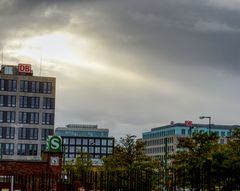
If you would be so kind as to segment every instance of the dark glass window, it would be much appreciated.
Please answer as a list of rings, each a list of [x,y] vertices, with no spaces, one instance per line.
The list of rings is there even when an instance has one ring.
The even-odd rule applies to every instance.
[[[42,129],[41,139],[43,140],[47,140],[48,136],[53,135],[53,129]]]
[[[40,82],[34,81],[32,81],[31,84],[31,89],[32,91],[31,92],[35,93],[39,93],[40,91]]]
[[[29,88],[29,82],[25,80],[21,80],[20,83],[20,92],[28,92],[28,88],[29,90],[28,86]]]
[[[16,91],[17,87],[17,83],[16,80],[1,79],[0,80],[0,90],[3,91]]]
[[[182,129],[181,131],[182,135],[185,135],[185,129]]]
[[[23,155],[36,156],[37,154],[37,144],[18,144],[18,155]]]
[[[38,140],[38,129],[36,128],[19,128],[18,131],[18,139],[27,140]]]
[[[15,132],[15,128],[11,127],[0,127],[0,139],[14,139]]]
[[[45,93],[50,94],[52,90],[52,83],[50,82],[43,82],[43,93]]]
[[[0,106],[5,107],[16,107],[16,96],[4,95],[0,95]]]
[[[37,112],[19,112],[19,123],[26,124],[38,124],[39,122],[39,113]]]
[[[45,125],[54,125],[54,114],[52,113],[43,113],[42,116],[42,124]]]
[[[14,153],[14,144],[12,143],[2,143],[1,146],[1,151],[3,155],[13,155]]]
[[[43,100],[43,109],[54,109],[55,105],[54,107],[55,103],[54,105],[55,102],[55,99],[54,98],[44,97]]]
[[[52,91],[52,83],[50,82],[45,82],[31,81],[21,80],[20,83],[20,91],[23,92],[39,93],[43,93],[50,94]]]
[[[20,108],[33,108],[37,109],[39,108],[40,98],[38,97],[32,97],[24,96],[20,96],[19,99],[19,104]]]

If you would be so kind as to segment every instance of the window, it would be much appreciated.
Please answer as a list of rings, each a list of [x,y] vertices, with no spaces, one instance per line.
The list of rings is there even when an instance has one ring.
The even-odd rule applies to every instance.
[[[93,153],[94,151],[94,147],[89,147],[88,150],[89,148],[89,153]]]
[[[22,108],[29,108],[38,109],[40,104],[40,98],[38,97],[32,97],[24,96],[20,96],[19,99],[19,107]]]
[[[75,152],[75,147],[74,146],[70,146],[70,152],[73,152],[71,153]]]
[[[52,90],[52,83],[50,82],[43,82],[43,93],[45,93],[50,94]]]
[[[42,129],[42,133],[41,138],[43,140],[47,140],[48,136],[53,135],[53,129]],[[66,140],[68,139],[63,139]]]
[[[101,153],[106,154],[106,147],[102,147],[101,149]]]
[[[182,135],[185,135],[186,131],[185,133],[185,129],[182,129],[181,132]]]
[[[69,138],[68,140],[68,138],[64,138],[63,140],[63,144],[67,145],[68,143]]]
[[[100,147],[95,147],[95,153],[100,153]]]
[[[88,145],[88,139],[83,139],[83,145]]]
[[[1,149],[3,155],[13,155],[14,153],[14,144],[12,143],[3,143],[2,142],[1,147],[2,151]]]
[[[36,128],[19,128],[18,131],[18,139],[27,140],[38,140],[38,129]]]
[[[75,145],[75,138],[70,138],[70,145]]]
[[[0,139],[14,139],[15,132],[15,128],[11,127],[0,127]]]
[[[55,98],[54,100],[54,98],[44,97],[43,100],[43,109],[54,109]]]
[[[108,154],[112,154],[112,150],[113,152],[112,148],[108,148]]]
[[[29,82],[25,80],[21,80],[20,83],[20,92],[28,92],[29,88],[28,89],[29,83]]]
[[[40,84],[39,86],[40,83],[36,81],[32,81],[31,84],[31,88],[33,93],[39,93],[40,91]]]
[[[0,80],[0,90],[3,91],[16,91],[17,87],[17,83],[16,80],[1,79]]]
[[[35,112],[19,112],[19,123],[24,124],[38,124],[39,122],[39,113]]]
[[[104,147],[107,143],[106,139],[102,139],[102,145],[104,145]]]
[[[46,144],[41,144],[41,152],[45,151],[46,147]]]
[[[82,139],[78,138],[76,140],[76,145],[81,145],[82,143],[81,144],[81,140]]]
[[[100,144],[100,139],[96,139],[95,141],[95,145],[99,146]]]
[[[225,137],[225,132],[223,130],[221,133],[221,137]]]
[[[112,146],[113,144],[113,140],[109,139],[108,142],[108,146]]]
[[[11,111],[7,111],[7,122],[10,123],[15,123],[15,112]]]
[[[23,155],[36,156],[37,154],[37,144],[18,144],[18,150],[17,154],[19,155]]]
[[[4,95],[0,95],[0,106],[5,107],[16,107],[16,96]]]
[[[54,125],[54,114],[52,113],[43,113],[42,118],[42,124],[45,125]]]

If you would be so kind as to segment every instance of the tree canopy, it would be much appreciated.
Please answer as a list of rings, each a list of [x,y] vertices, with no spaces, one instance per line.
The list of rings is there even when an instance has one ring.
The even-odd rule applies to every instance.
[[[137,139],[135,135],[126,135],[126,137],[120,139],[117,143],[114,150],[113,155],[108,157],[104,158],[104,167],[109,170],[110,169],[142,169],[140,170],[147,169],[155,169],[159,168],[160,164],[159,160],[154,160],[144,154],[144,144],[142,140],[138,139]]]

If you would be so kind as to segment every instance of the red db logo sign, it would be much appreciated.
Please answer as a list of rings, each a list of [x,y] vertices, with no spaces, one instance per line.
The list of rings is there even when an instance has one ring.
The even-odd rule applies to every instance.
[[[19,64],[18,67],[18,72],[21,73],[31,73],[31,65],[29,64]]]

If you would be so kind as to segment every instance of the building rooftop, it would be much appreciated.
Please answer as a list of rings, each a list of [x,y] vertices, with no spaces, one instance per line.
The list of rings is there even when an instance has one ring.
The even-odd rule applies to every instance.
[[[182,127],[190,127],[188,126],[184,123],[175,123],[173,124],[167,125],[159,127],[152,128],[151,131],[155,131],[168,128],[177,127],[181,126]],[[211,129],[229,129],[234,130],[232,129],[240,128],[240,125],[223,125],[211,124]],[[192,124],[192,127],[201,128],[208,128],[209,124]]]

